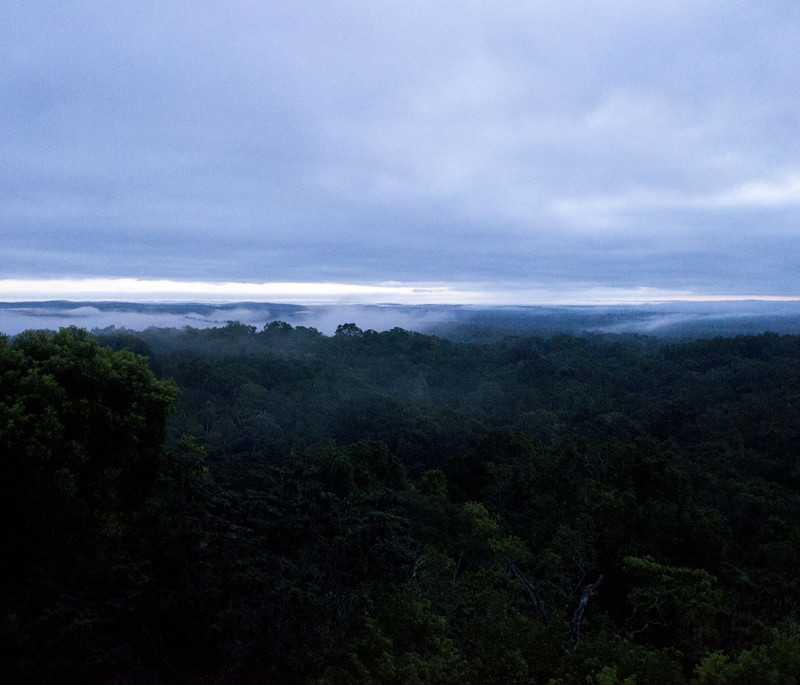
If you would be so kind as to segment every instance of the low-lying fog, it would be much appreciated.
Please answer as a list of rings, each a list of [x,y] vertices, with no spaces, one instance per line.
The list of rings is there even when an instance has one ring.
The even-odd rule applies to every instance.
[[[238,321],[261,329],[268,321],[283,320],[294,326],[314,327],[326,335],[332,335],[340,323],[353,322],[363,329],[388,330],[395,327],[457,338],[497,338],[507,334],[598,333],[635,333],[668,337],[693,337],[758,333],[766,331],[781,333],[800,333],[800,302],[739,301],[735,302],[673,302],[645,305],[593,306],[489,307],[443,305],[418,306],[398,305],[321,305],[309,306],[255,303],[207,304],[148,304],[113,302],[0,303],[0,332],[11,336],[28,329],[55,329],[73,325],[91,330],[111,327],[139,330],[149,328],[222,327],[229,321]]]
[[[386,330],[396,327],[421,331],[451,318],[450,308],[394,306],[364,306],[360,305],[324,306],[307,306],[256,304],[208,305],[200,304],[62,303],[0,303],[0,332],[11,336],[28,329],[52,329],[73,325],[91,330],[112,326],[134,330],[143,330],[149,327],[182,329],[187,326],[197,328],[224,327],[228,321],[238,321],[261,329],[265,324],[275,320],[282,320],[294,326],[314,327],[326,335],[332,335],[340,323],[354,322],[363,329]]]

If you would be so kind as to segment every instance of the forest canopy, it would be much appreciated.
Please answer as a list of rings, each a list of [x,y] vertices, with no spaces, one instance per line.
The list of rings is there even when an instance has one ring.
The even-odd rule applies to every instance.
[[[513,337],[486,345],[460,343],[398,329],[380,333],[343,323],[333,336],[275,321],[260,329],[233,321],[219,329],[29,333],[0,341],[0,431],[5,549],[10,550],[2,596],[2,666],[20,680],[256,682],[697,683],[792,682],[800,670],[800,630],[796,619],[800,557],[800,468],[796,414],[800,401],[800,337],[769,334],[668,344],[646,337]]]

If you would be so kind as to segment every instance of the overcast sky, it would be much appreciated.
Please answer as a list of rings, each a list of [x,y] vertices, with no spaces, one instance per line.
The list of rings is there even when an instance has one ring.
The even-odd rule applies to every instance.
[[[53,292],[84,278],[199,282],[356,284],[380,300],[418,285],[440,302],[442,293],[493,293],[496,300],[536,300],[538,294],[563,292],[800,296],[800,4],[796,0],[642,1],[303,1],[4,1],[0,16],[0,300],[32,280],[61,279]]]

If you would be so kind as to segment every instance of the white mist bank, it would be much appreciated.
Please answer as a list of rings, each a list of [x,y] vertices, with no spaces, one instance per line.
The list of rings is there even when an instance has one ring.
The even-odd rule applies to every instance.
[[[9,307],[0,303],[0,333],[12,336],[29,329],[57,330],[62,327],[76,326],[90,330],[111,327],[139,331],[149,328],[200,328],[223,327],[230,321],[237,321],[260,329],[269,322],[282,319],[293,326],[312,327],[327,335],[332,335],[340,323],[355,322],[360,328],[382,331],[397,327],[421,332],[433,324],[448,320],[447,311],[421,307],[365,306],[357,305],[315,306],[298,308],[293,312],[288,312],[280,306],[272,310],[268,305],[227,307],[202,305],[193,311],[190,305],[181,306],[185,311],[165,311],[158,305],[141,305],[133,311],[126,307],[114,308],[113,304],[103,304],[102,309],[93,304],[78,305]]]
[[[501,337],[505,334],[530,335],[558,332],[637,333],[657,336],[734,334],[763,332],[800,333],[800,301],[724,301],[682,301],[643,305],[548,306],[544,307],[513,306],[395,305],[344,304],[338,305],[301,305],[281,303],[211,303],[159,304],[120,302],[96,302],[0,303],[0,334],[13,335],[29,329],[53,330],[72,325],[92,330],[110,327],[139,331],[147,328],[224,327],[228,321],[237,321],[260,329],[269,322],[281,320],[295,326],[312,327],[331,336],[339,324],[352,322],[364,330],[384,331],[396,327],[426,333],[444,334],[457,328],[492,329]]]

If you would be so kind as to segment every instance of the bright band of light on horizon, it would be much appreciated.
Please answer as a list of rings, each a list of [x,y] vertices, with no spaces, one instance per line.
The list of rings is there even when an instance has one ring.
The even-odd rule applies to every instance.
[[[336,283],[294,282],[267,282],[263,283],[150,280],[127,278],[105,278],[75,279],[0,279],[0,301],[101,300],[143,302],[226,302],[251,301],[305,304],[385,304],[518,305],[589,305],[641,304],[665,301],[800,301],[798,295],[722,295],[641,287],[633,289],[589,287],[560,290],[543,288],[485,287],[472,284],[420,284],[384,283],[371,285]]]

